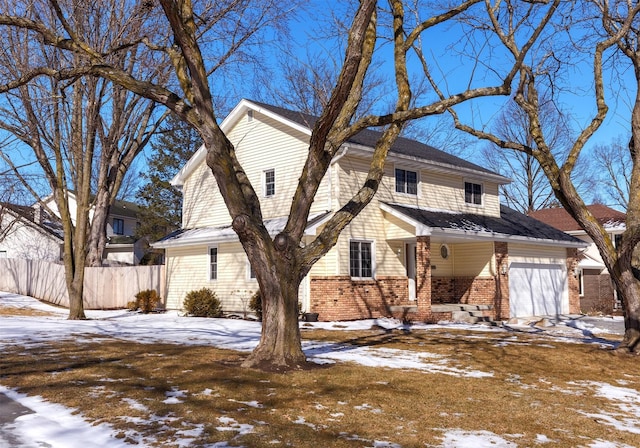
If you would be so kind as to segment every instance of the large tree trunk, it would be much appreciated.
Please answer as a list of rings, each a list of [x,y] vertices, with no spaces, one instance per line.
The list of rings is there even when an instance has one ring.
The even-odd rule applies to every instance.
[[[68,320],[81,320],[86,319],[83,302],[83,296],[84,266],[79,270],[75,270],[68,276],[67,287],[69,298],[69,311]]]
[[[251,231],[243,225],[237,226],[240,220],[234,220],[234,228],[239,234],[256,274],[262,299],[262,332],[259,344],[244,362],[243,366],[272,371],[283,371],[302,368],[306,362],[306,358],[302,350],[300,341],[298,293],[301,280],[301,266],[296,256],[297,248],[284,234],[277,235],[273,242],[251,238]]]
[[[612,276],[615,282],[623,303],[625,326],[625,331],[624,338],[618,349],[619,351],[640,352],[640,282],[634,275],[631,265],[629,263],[618,276]]]
[[[87,261],[86,265],[90,267],[99,267],[103,265],[104,250],[106,243],[106,231],[108,214],[110,209],[110,201],[108,193],[99,193],[96,197],[93,209],[94,213],[91,222],[87,245],[88,247]]]
[[[301,368],[306,364],[306,357],[303,352],[301,346],[299,326],[298,287],[300,282],[276,273],[262,272],[264,279],[259,287],[262,295],[262,330],[260,342],[256,348],[244,362],[243,366],[272,371],[283,371]]]

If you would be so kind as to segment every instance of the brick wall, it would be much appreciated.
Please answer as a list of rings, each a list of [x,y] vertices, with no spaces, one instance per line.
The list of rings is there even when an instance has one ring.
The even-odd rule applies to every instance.
[[[455,303],[481,305],[491,305],[495,307],[496,299],[496,278],[492,277],[475,278],[473,277],[434,277],[432,280],[432,293],[433,303]],[[495,317],[495,313],[492,310],[491,317]]]
[[[390,306],[408,305],[415,305],[415,302],[408,302],[408,281],[406,277],[384,276],[369,280],[353,280],[348,276],[329,276],[327,277],[312,277],[310,283],[311,307],[310,311],[319,314],[319,320],[326,321],[352,320],[383,317],[388,317],[392,315],[389,309]]]
[[[601,312],[607,314],[613,313],[615,301],[613,285],[609,273],[601,274],[599,270],[584,270],[583,272],[583,295],[580,299],[580,305],[581,311],[586,313],[593,312]]]

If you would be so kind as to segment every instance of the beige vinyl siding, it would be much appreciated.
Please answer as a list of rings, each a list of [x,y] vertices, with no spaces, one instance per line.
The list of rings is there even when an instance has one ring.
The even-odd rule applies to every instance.
[[[372,241],[374,250],[374,275],[390,276],[407,274],[402,259],[402,244],[398,242],[391,242],[386,240],[384,219],[379,208],[370,205],[364,209],[342,233],[339,238],[338,243],[328,255],[338,260],[338,275],[349,275],[349,241],[356,240]],[[401,253],[397,254],[399,248]]]
[[[500,216],[500,210],[498,184],[457,175],[419,168],[414,165],[406,165],[390,162],[385,165],[383,178],[373,203],[377,201],[396,203],[405,205],[458,212],[494,216]],[[369,168],[369,161],[362,158],[351,157],[348,155],[339,161],[340,169],[340,184],[339,193],[340,203],[344,204],[361,187]],[[413,195],[395,192],[395,167],[403,169],[417,171],[419,186],[417,195]],[[478,206],[465,203],[464,186],[465,181],[483,184],[483,206]]]
[[[167,308],[172,309],[181,309],[184,298],[189,291],[210,286],[209,275],[208,246],[195,246],[195,247],[175,248],[166,249],[167,286]]]
[[[201,165],[196,168],[186,181],[183,187],[183,228],[187,229],[210,226],[216,226],[225,225],[230,223],[230,216],[224,203],[212,174],[205,161]]]
[[[307,136],[261,114],[254,112],[253,118],[250,122],[244,115],[227,135],[235,147],[237,156],[255,190],[260,198],[263,216],[269,218],[288,215],[292,198],[308,153],[308,136]],[[230,221],[229,215],[210,170],[204,162],[193,172],[185,182],[183,189],[184,198],[183,217],[184,228],[228,225]],[[311,210],[311,214],[321,213],[328,209],[329,197],[328,192],[329,186],[328,176],[323,180]],[[264,196],[264,171],[270,169],[275,170],[275,195],[270,197]]]
[[[520,244],[509,244],[508,248],[509,254],[509,263],[530,263],[553,264],[560,264],[565,265],[567,255],[565,247],[543,246]]]
[[[492,265],[494,262],[494,250],[492,242],[470,243],[453,243],[431,242],[431,265],[437,268],[431,272],[433,277],[451,277],[455,276],[462,277],[487,277],[492,275]],[[440,249],[443,244],[447,245],[449,249],[449,258],[443,259],[440,254]]]
[[[396,239],[411,239],[415,238],[415,226],[411,225],[389,213],[383,212],[385,233],[386,239],[392,240]]]
[[[167,250],[167,269],[169,280],[167,286],[167,309],[182,309],[184,298],[188,292],[206,287],[214,291],[221,302],[224,313],[237,313],[250,312],[248,306],[250,298],[258,289],[258,281],[250,278],[250,273],[248,259],[240,243],[225,243],[209,246],[202,245],[176,249],[172,248]],[[209,280],[209,247],[218,247],[218,257],[217,280]],[[308,307],[306,280],[301,283],[299,300]]]
[[[458,212],[492,216],[500,216],[500,210],[498,184],[457,175],[434,172],[423,172],[421,185],[422,189],[422,199],[421,203],[423,207],[447,210]],[[468,204],[465,201],[465,197],[464,186],[466,181],[477,183],[483,185],[483,206]]]
[[[167,289],[167,307],[171,309],[181,309],[185,295],[190,291],[207,287],[214,291],[220,300],[224,311],[243,311],[242,295],[250,295],[257,290],[257,281],[249,279],[248,265],[247,258],[239,243],[225,243],[211,246],[205,245],[171,249],[167,249],[167,270],[170,274]],[[218,247],[218,261],[217,280],[210,280],[209,247]]]

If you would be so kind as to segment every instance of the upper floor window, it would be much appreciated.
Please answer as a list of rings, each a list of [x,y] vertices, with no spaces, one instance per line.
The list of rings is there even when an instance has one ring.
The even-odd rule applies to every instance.
[[[469,204],[482,205],[482,185],[480,184],[469,182],[465,182],[465,202]]]
[[[350,273],[351,277],[362,278],[373,278],[372,243],[367,241],[350,241]]]
[[[401,193],[416,195],[417,193],[417,172],[401,169],[395,168],[395,191]]]
[[[264,192],[265,196],[271,196],[275,195],[275,169],[271,169],[264,172]]]
[[[217,247],[213,247],[209,248],[209,264],[210,280],[217,280],[218,253],[218,251]]]
[[[124,235],[124,220],[119,218],[113,218],[113,233],[117,235]]]

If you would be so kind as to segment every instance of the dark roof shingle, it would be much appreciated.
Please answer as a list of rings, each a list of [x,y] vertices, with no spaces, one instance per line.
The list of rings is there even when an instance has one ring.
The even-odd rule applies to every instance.
[[[439,228],[443,230],[464,230],[474,232],[486,232],[500,235],[549,240],[571,243],[582,243],[580,240],[538,220],[531,218],[504,205],[500,207],[501,217],[486,216],[468,213],[450,213],[421,209],[394,204],[386,204],[399,212],[424,225],[433,228]]]
[[[398,137],[396,141],[390,150],[393,153],[400,154],[441,164],[464,168],[489,174],[498,175],[497,173],[435,148],[431,146],[408,138]],[[318,117],[303,113],[251,100],[251,102],[298,124],[312,129]],[[377,131],[365,129],[349,139],[349,142],[373,148],[383,133]]]

